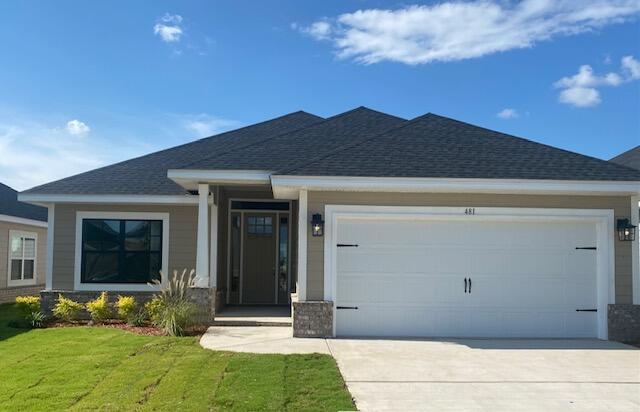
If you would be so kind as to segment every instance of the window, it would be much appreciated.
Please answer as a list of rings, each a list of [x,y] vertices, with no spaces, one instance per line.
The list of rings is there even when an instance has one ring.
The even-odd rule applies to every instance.
[[[256,235],[271,235],[273,232],[273,226],[272,217],[267,217],[249,216],[247,219],[247,229],[249,234]]]
[[[160,271],[162,267],[162,256],[163,220],[104,219],[82,219],[81,271],[81,283],[146,284],[155,280],[160,280]]]
[[[36,284],[36,276],[37,234],[33,233],[17,231],[10,231],[9,236],[10,240],[9,245],[9,263],[8,274],[9,272],[8,286],[14,286],[32,284]]]
[[[289,211],[289,202],[276,202],[254,201],[247,201],[235,200],[231,202],[231,209],[236,210],[264,210],[285,211]]]

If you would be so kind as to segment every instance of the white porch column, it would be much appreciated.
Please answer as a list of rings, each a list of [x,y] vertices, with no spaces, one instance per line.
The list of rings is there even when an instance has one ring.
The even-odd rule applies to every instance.
[[[219,193],[219,189],[217,186],[214,191],[213,200],[211,205],[210,220],[211,218],[210,227],[210,243],[211,241],[210,250],[209,274],[210,286],[212,288],[217,288],[217,263],[218,241],[218,211]]]
[[[55,209],[55,204],[48,204],[47,239],[47,249],[45,275],[45,290],[50,291],[52,290],[53,272],[53,264],[54,242],[54,231]]]
[[[298,266],[297,287],[296,289],[299,303],[306,301],[307,289],[307,239],[308,201],[308,195],[307,190],[299,190],[298,209]]]
[[[635,239],[632,243],[632,298],[633,304],[640,305],[640,231],[640,227],[637,227]],[[640,196],[631,196],[631,223],[636,226],[639,226],[640,215]]]
[[[210,230],[208,221],[209,213],[208,207],[209,189],[209,184],[199,184],[198,187],[199,194],[198,213],[197,244],[196,267],[196,278],[195,283],[197,287],[205,288],[209,287],[209,255],[210,251],[208,243]]]

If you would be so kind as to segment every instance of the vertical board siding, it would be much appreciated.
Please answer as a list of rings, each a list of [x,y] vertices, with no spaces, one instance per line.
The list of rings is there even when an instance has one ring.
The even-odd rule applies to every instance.
[[[364,192],[308,192],[308,220],[314,212],[325,214],[325,205],[370,205],[393,206],[470,207],[505,207],[544,208],[595,209],[606,209],[614,211],[615,218],[629,218],[631,211],[631,198],[623,196],[570,196],[546,195],[467,194],[429,193],[386,193]],[[320,237],[313,237],[308,232],[307,300],[322,300],[324,296],[324,240]],[[616,239],[615,244],[615,289],[616,303],[625,304],[632,302],[632,270],[631,266],[632,256],[632,242],[621,242]]]

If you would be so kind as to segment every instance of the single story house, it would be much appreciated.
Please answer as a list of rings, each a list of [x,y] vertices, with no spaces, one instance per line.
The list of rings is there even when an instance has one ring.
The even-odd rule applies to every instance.
[[[409,120],[361,107],[326,119],[301,111],[36,187],[20,194],[20,200],[48,207],[50,226],[44,304],[62,293],[81,299],[101,291],[149,293],[158,288],[147,282],[158,278],[164,283],[173,269],[195,268],[198,294],[212,317],[226,305],[292,305],[293,331],[296,336],[549,337],[587,337],[605,339],[630,339],[640,321],[640,279],[638,272],[637,204],[640,191],[640,171],[429,113]]]
[[[45,264],[47,257],[47,208],[17,201],[18,192],[10,187],[0,183],[0,304],[14,301],[17,296],[33,294],[38,294],[45,285]]]

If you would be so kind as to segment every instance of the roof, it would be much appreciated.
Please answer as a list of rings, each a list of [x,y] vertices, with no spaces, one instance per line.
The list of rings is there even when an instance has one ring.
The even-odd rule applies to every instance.
[[[88,172],[30,189],[25,193],[44,194],[108,194],[183,195],[185,189],[166,177],[168,169],[213,170],[260,170],[282,175],[461,178],[599,181],[640,181],[640,171],[598,159],[560,149],[433,114],[426,114],[410,121],[363,107],[355,109],[326,119],[301,111]]]
[[[300,111],[280,117],[171,148],[73,176],[27,190],[25,193],[52,194],[133,194],[158,195],[182,195],[186,190],[167,177],[167,170],[180,168],[187,164],[210,157],[214,154],[223,155],[231,151],[239,151],[250,145],[275,136],[311,125],[323,120],[321,117]]]
[[[237,151],[233,151],[223,154],[215,154],[208,158],[188,164],[183,168],[212,170],[229,169],[244,170],[249,169],[275,171],[296,166],[301,166],[318,158],[329,155],[335,151],[406,123],[407,120],[362,107],[353,110],[328,118],[324,121],[301,129],[280,135],[254,144]]]
[[[611,162],[618,164],[640,170],[640,145],[637,146],[609,160]]]
[[[293,175],[322,176],[411,177],[559,180],[640,181],[640,172],[602,160],[567,151],[433,114],[426,114],[405,124],[311,163],[288,170],[284,174]]]
[[[0,184],[0,215],[6,215],[21,218],[36,220],[46,222],[48,217],[48,212],[46,208],[18,201],[17,196],[18,192],[10,187],[1,183]]]

